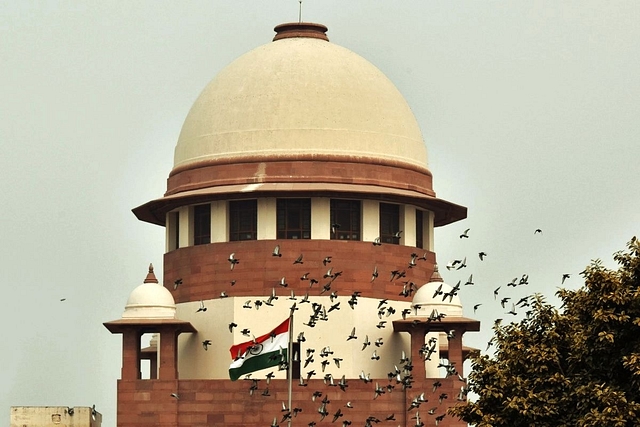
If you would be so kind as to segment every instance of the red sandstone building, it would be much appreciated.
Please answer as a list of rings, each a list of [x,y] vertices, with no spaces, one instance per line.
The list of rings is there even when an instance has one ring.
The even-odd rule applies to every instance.
[[[422,134],[407,103],[397,89],[376,67],[355,53],[329,42],[324,25],[298,23],[277,26],[275,40],[236,59],[211,81],[191,108],[181,131],[165,195],[133,210],[140,220],[166,227],[163,284],[159,285],[151,268],[143,284],[132,291],[121,319],[105,323],[109,331],[123,336],[122,376],[118,383],[118,426],[261,426],[278,425],[420,425],[461,426],[465,424],[446,415],[447,408],[465,399],[462,334],[479,330],[479,322],[463,317],[460,299],[434,269],[433,229],[466,218],[466,208],[435,197]],[[296,306],[293,327],[294,338],[303,335],[294,348],[292,402],[289,409],[287,372],[273,368],[253,373],[250,380],[229,381],[230,346],[268,332],[288,317],[293,302]],[[154,334],[151,347],[142,348],[143,335]],[[440,321],[428,318],[435,314],[446,314]],[[343,376],[346,387],[336,386]]]

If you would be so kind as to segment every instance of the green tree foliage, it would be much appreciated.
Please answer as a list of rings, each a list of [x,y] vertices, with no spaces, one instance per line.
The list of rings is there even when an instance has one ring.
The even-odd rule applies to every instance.
[[[450,409],[451,414],[479,427],[559,426],[584,427],[623,427],[640,426],[640,242],[634,237],[628,244],[628,249],[613,255],[619,266],[617,271],[607,269],[598,261],[594,261],[581,273],[585,280],[584,286],[577,290],[560,290],[557,294],[563,303],[559,309],[545,302],[541,296],[535,296],[531,308],[524,320],[506,325],[496,322],[492,341],[496,351],[493,357],[477,354],[472,357],[472,370],[468,377],[470,391],[478,395],[478,400]]]

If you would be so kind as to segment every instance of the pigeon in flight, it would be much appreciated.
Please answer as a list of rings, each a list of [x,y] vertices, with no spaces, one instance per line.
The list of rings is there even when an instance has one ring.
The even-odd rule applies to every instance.
[[[469,238],[468,233],[470,230],[468,227],[459,237],[460,239],[465,238]]]
[[[356,333],[356,329],[354,326],[353,328],[350,335],[348,336],[347,341],[354,339],[357,339]]]
[[[235,253],[231,253],[229,256],[228,260],[230,263],[230,269],[233,270],[236,264],[238,264],[240,261],[236,258],[235,257]]]
[[[205,306],[203,301],[201,299],[200,303],[200,307],[197,309],[196,313],[200,312],[204,312],[208,310],[207,309]]]
[[[272,253],[272,257],[273,256],[281,257],[282,255],[280,251],[280,245],[276,245]]]

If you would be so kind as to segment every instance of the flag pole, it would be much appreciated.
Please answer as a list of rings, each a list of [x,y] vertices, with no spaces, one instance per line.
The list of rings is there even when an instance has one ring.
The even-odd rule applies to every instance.
[[[289,335],[287,356],[288,362],[288,408],[290,415],[288,419],[288,427],[291,427],[292,423],[292,418],[291,414],[292,408],[292,375],[293,371],[292,367],[293,363],[292,351],[293,347],[293,316],[294,310],[292,309],[290,313],[289,322]]]

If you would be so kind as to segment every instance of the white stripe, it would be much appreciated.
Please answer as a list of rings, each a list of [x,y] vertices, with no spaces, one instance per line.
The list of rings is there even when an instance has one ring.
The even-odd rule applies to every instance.
[[[262,343],[263,348],[260,354],[252,354],[249,352],[247,352],[239,358],[231,363],[229,369],[233,369],[242,366],[245,360],[267,353],[288,349],[288,330],[287,332],[277,335],[272,339],[270,338]]]

